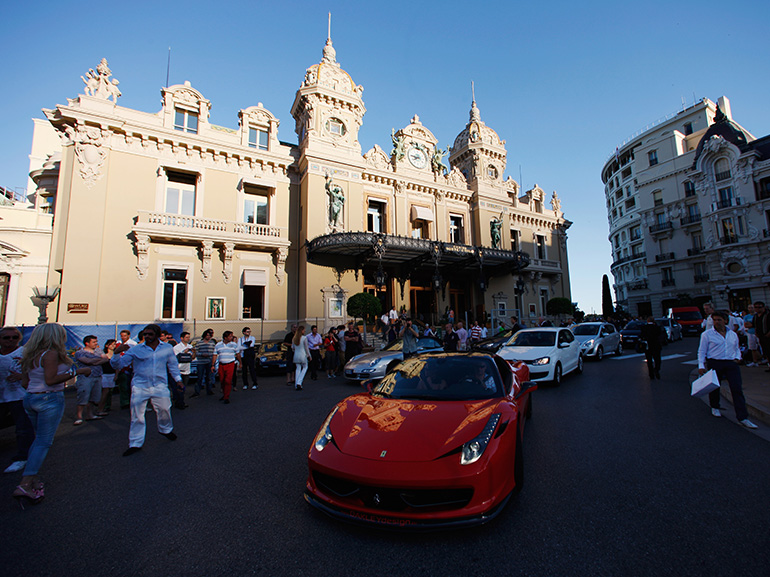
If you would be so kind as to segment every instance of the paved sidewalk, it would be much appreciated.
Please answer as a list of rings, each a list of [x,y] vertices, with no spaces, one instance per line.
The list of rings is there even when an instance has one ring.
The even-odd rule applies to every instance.
[[[756,367],[750,367],[742,366],[741,371],[743,382],[743,389],[750,417],[766,424],[770,426],[770,372],[767,372],[767,365],[763,365]],[[732,404],[732,397],[729,387],[725,382],[720,391],[723,396]]]

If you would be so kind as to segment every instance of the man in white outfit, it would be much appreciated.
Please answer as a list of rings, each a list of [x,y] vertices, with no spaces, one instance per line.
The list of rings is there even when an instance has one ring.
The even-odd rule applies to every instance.
[[[143,329],[144,342],[135,346],[119,345],[115,350],[115,354],[110,362],[115,369],[119,370],[129,366],[133,366],[133,378],[131,382],[131,422],[129,434],[129,447],[122,455],[128,456],[141,450],[146,433],[145,412],[148,401],[151,402],[156,413],[159,432],[172,441],[176,439],[170,412],[171,400],[168,385],[168,373],[181,387],[182,381],[177,360],[171,345],[160,341],[161,330],[158,325],[150,324]]]

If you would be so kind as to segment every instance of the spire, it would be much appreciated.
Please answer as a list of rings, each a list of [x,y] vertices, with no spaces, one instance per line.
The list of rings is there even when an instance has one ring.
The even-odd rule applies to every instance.
[[[336,52],[332,45],[331,34],[331,14],[329,11],[328,18],[328,25],[327,40],[325,46],[323,50],[323,57],[321,61],[331,63],[336,63]]]
[[[476,104],[475,97],[475,86],[472,80],[472,106],[470,112],[470,122],[477,121],[481,121],[480,112]]]

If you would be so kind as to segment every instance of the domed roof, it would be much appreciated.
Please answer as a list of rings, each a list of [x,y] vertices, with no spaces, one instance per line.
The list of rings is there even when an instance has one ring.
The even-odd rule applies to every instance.
[[[504,146],[505,142],[501,140],[495,130],[489,127],[481,120],[481,116],[475,100],[473,100],[470,115],[469,121],[464,130],[456,137],[453,147],[453,151],[459,150],[471,144],[478,144],[483,143],[499,147]]]
[[[692,167],[695,168],[697,162],[708,142],[714,137],[719,137],[733,144],[743,152],[748,145],[748,139],[743,130],[723,113],[717,105],[714,123],[707,130],[699,142],[694,158]]]
[[[321,62],[310,66],[307,70],[301,88],[325,87],[341,93],[348,94],[360,98],[363,91],[363,87],[355,84],[350,75],[342,69],[336,59],[336,52],[333,47],[331,39],[327,38],[323,51],[323,56]]]

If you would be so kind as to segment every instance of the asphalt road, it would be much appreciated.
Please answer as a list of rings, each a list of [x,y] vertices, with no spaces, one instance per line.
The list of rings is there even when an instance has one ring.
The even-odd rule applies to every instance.
[[[230,406],[219,403],[216,396],[190,400],[190,409],[173,413],[179,439],[173,443],[156,433],[154,414],[148,414],[148,435],[144,450],[126,459],[120,455],[127,445],[128,411],[115,411],[105,420],[73,428],[74,396],[68,393],[68,407],[43,471],[47,481],[47,500],[22,512],[10,497],[19,475],[0,475],[0,562],[2,576],[88,576],[348,575],[387,576],[428,575],[767,575],[770,564],[770,442],[726,419],[714,419],[703,402],[689,397],[688,376],[696,340],[669,345],[663,355],[684,355],[663,361],[663,381],[649,381],[643,359],[629,356],[587,364],[583,376],[569,375],[560,388],[542,388],[534,393],[534,414],[525,431],[525,487],[496,521],[475,529],[418,535],[381,532],[342,524],[311,509],[302,498],[306,473],[306,451],[326,414],[336,401],[358,390],[354,385],[324,378],[295,393],[280,377],[264,378],[259,391],[237,391]],[[0,430],[0,463],[6,463],[14,453],[12,430]]]

